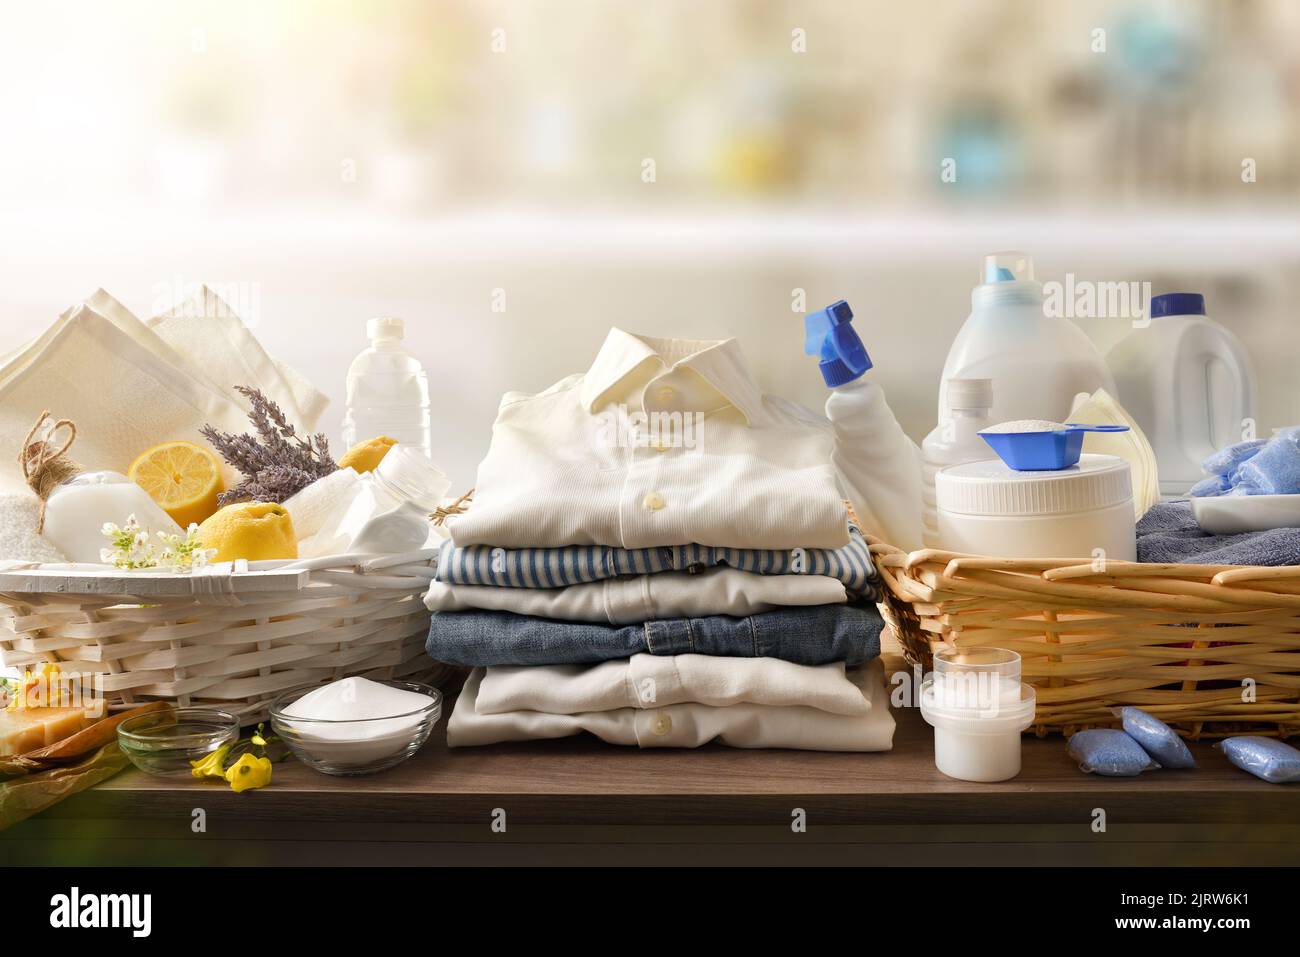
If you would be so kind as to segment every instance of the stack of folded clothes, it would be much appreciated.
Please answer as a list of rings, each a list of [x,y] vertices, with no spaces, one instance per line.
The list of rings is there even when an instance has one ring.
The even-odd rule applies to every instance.
[[[590,372],[567,379],[534,397],[509,393],[502,402],[471,510],[450,520],[426,603],[434,611],[427,649],[436,660],[473,667],[447,726],[451,747],[591,733],[610,743],[648,747],[695,747],[711,741],[738,747],[858,751],[889,750],[894,732],[880,662],[879,580],[865,539],[840,495],[833,464],[834,433],[827,421],[797,406],[760,394],[746,374],[734,341],[651,340],[613,330]],[[673,429],[645,435],[646,412],[672,416]]]

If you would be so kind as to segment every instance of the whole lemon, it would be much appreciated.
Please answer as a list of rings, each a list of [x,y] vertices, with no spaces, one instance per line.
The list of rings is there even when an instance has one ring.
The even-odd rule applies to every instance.
[[[351,447],[338,461],[339,468],[352,468],[359,473],[373,471],[391,448],[397,444],[397,440],[390,437],[381,435],[358,443]]]
[[[289,513],[282,505],[266,502],[243,502],[225,506],[204,521],[199,528],[199,535],[204,547],[217,549],[214,561],[290,559],[298,557],[297,540]]]

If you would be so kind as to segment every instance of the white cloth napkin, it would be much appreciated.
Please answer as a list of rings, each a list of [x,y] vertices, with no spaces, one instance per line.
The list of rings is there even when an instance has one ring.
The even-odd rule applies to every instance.
[[[0,373],[0,435],[1,489],[14,490],[25,487],[17,464],[21,443],[40,414],[46,409],[77,424],[78,436],[70,454],[87,469],[126,472],[136,456],[159,441],[183,439],[202,443],[199,430],[206,422],[227,431],[244,431],[248,422],[241,408],[175,363],[173,350],[137,321],[118,315],[111,319],[84,303],[63,314],[47,331],[11,357]],[[227,483],[236,477],[228,470]]]
[[[148,319],[148,327],[179,353],[201,358],[207,377],[225,392],[231,392],[237,384],[257,387],[281,408],[303,434],[315,432],[320,417],[329,399],[293,369],[275,360],[266,352],[249,327],[217,293],[205,286],[189,300],[168,312]]]

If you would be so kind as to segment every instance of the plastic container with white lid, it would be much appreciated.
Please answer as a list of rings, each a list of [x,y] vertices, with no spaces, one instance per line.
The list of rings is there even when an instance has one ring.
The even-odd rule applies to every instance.
[[[1019,774],[1021,766],[1021,734],[1033,721],[1037,699],[1033,688],[1021,682],[1021,658],[1015,651],[990,647],[967,649],[946,648],[935,651],[933,672],[921,686],[920,703],[923,718],[935,728],[935,763],[940,772],[963,781],[992,782],[1007,780]]]
[[[370,346],[359,353],[349,366],[346,381],[346,415],[342,426],[343,446],[350,447],[360,441],[377,436],[389,436],[407,447],[418,448],[428,457],[432,457],[432,425],[428,375],[420,362],[403,347],[404,321],[395,317],[376,317],[368,320],[366,326]]]
[[[979,434],[981,430],[994,424],[988,415],[993,404],[992,383],[990,379],[960,379],[947,383],[948,419],[940,422],[922,443],[923,540],[926,547],[938,547],[937,505],[935,495],[935,475],[944,468],[988,458],[989,445]]]
[[[990,556],[1033,559],[1070,558],[1136,561],[1136,535],[1130,465],[1116,456],[1084,454],[1075,466],[1053,471],[1023,471],[1012,469],[1000,460],[994,459],[946,468],[935,477],[940,547],[951,551]]]

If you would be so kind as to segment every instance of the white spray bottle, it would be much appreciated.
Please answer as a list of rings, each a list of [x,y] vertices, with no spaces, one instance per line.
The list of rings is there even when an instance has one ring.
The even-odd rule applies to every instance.
[[[805,316],[805,353],[820,356],[819,368],[826,384],[832,391],[825,410],[836,432],[836,444],[832,457],[849,498],[866,531],[906,551],[921,547],[922,513],[920,451],[903,430],[888,405],[881,386],[863,376],[873,365],[851,322],[853,314],[847,302],[841,300],[826,308]]]

